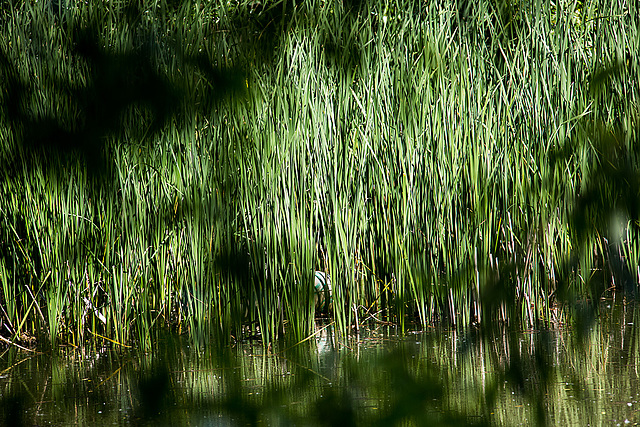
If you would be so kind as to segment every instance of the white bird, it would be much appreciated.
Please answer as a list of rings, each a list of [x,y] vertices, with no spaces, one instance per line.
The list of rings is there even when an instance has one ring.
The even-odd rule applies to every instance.
[[[324,272],[320,271],[315,271],[314,290],[314,300],[316,309],[325,314],[328,311],[332,301],[332,296],[331,281],[329,275]]]

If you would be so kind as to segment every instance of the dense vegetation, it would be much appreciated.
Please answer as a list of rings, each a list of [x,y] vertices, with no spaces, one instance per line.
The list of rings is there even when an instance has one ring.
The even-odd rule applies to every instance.
[[[156,332],[168,326],[189,334],[197,344],[213,337],[223,342],[259,333],[267,343],[284,327],[288,335],[301,340],[313,325],[313,270],[327,270],[333,282],[333,317],[342,332],[369,319],[428,324],[443,320],[458,325],[507,322],[531,328],[577,319],[570,307],[590,307],[611,286],[635,294],[640,280],[640,178],[638,158],[639,24],[635,2],[394,1],[280,1],[232,3],[193,1],[3,2],[0,13],[0,272],[2,336],[17,343],[34,336],[76,345],[95,339],[149,347]]]

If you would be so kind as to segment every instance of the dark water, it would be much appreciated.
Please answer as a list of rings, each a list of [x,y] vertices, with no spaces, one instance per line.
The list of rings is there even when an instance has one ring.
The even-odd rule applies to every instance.
[[[639,420],[640,399],[638,333],[638,310],[629,306],[604,304],[596,320],[580,329],[568,327],[550,331],[474,331],[462,333],[444,329],[431,329],[400,334],[393,327],[372,325],[358,336],[337,337],[331,325],[322,325],[317,335],[304,343],[281,344],[276,355],[251,342],[222,350],[211,347],[198,351],[169,338],[152,353],[106,349],[99,351],[70,350],[36,355],[7,348],[0,356],[1,424],[6,425],[111,425],[130,424],[153,425],[467,425],[635,425]]]

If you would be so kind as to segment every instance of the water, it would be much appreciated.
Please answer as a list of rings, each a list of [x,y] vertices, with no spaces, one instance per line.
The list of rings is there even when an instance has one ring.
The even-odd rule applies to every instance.
[[[97,351],[69,350],[52,353],[31,354],[11,348],[0,354],[1,422],[5,425],[150,425],[488,425],[635,425],[639,420],[640,399],[638,333],[638,311],[631,306],[604,304],[598,319],[579,330],[571,327],[548,331],[472,331],[465,333],[437,328],[400,334],[393,327],[372,325],[358,336],[337,337],[331,325],[319,325],[318,335],[303,343],[282,343],[275,354],[249,342],[222,350],[212,346],[198,352],[176,339],[166,338],[153,353],[104,349]]]

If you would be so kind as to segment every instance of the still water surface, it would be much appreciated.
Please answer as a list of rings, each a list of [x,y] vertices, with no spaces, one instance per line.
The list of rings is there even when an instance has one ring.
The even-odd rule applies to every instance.
[[[33,354],[6,348],[0,355],[1,425],[274,425],[545,425],[634,425],[639,421],[640,399],[638,333],[638,310],[630,306],[605,304],[596,320],[581,328],[536,331],[460,332],[444,329],[431,329],[400,334],[393,326],[373,326],[358,335],[338,338],[331,324],[318,325],[318,335],[299,345],[282,344],[279,353],[268,352],[260,345],[247,343],[222,350],[210,348],[197,351],[175,339],[166,339],[154,353],[142,353],[131,350],[104,349],[100,351],[73,350]]]

